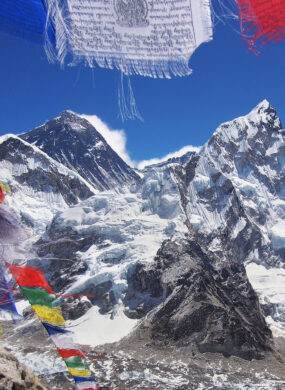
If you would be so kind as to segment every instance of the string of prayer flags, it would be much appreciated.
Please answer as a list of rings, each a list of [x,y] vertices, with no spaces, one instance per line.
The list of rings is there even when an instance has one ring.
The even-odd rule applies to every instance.
[[[51,287],[46,280],[42,271],[35,269],[31,267],[14,264],[7,264],[10,270],[20,287],[24,295],[28,300],[35,312],[39,317],[52,340],[56,346],[60,355],[63,359],[79,390],[95,390],[95,381],[92,377],[89,367],[84,354],[79,350],[75,348],[71,331],[66,328],[66,323],[61,310],[61,299],[53,292]]]
[[[189,59],[199,45],[212,39],[213,27],[211,12],[211,0],[175,0],[169,1],[155,0],[14,0],[0,0],[0,30],[21,36],[29,40],[44,44],[49,58],[64,63],[67,56],[72,58],[71,64],[76,64],[82,61],[91,68],[96,64],[103,68],[118,69],[127,75],[136,74],[151,77],[187,76],[191,73],[188,63]],[[239,8],[242,33],[252,49],[258,41],[263,43],[281,41],[285,36],[285,0],[235,0]]]
[[[95,390],[95,380],[91,377],[91,373],[88,365],[85,359],[85,355],[79,350],[75,348],[73,344],[72,333],[70,330],[58,327],[47,323],[43,323],[43,324],[55,345],[57,346],[57,349],[60,355],[63,359],[79,390]]]
[[[239,6],[242,35],[249,44],[251,48],[255,51],[254,46],[259,42],[263,44],[270,42],[278,42],[285,38],[285,0],[237,0],[238,6]]]
[[[48,50],[49,57],[63,63],[68,53],[73,59],[72,64],[76,64],[82,61],[91,68],[96,64],[103,68],[117,68],[127,75],[134,74],[151,77],[158,77],[185,76],[191,73],[188,63],[189,59],[199,45],[212,39],[212,25],[210,5],[210,0],[175,0],[166,2],[161,0],[98,0],[94,1],[88,0],[44,0],[47,9],[48,21],[54,26],[56,46],[53,54]]]

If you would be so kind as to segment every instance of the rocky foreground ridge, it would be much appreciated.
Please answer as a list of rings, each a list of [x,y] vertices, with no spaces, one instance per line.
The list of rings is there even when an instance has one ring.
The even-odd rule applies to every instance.
[[[26,367],[18,361],[18,359],[0,345],[0,389],[3,390],[47,390],[40,382],[36,376]]]

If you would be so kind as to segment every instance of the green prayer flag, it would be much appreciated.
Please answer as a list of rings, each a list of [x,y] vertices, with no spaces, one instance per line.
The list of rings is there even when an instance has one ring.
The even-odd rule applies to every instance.
[[[21,285],[21,289],[24,295],[28,300],[31,305],[39,305],[46,306],[50,308],[52,308],[60,305],[61,304],[61,300],[56,297],[55,295],[51,294],[46,290],[38,288],[34,288],[22,287]]]
[[[82,358],[78,356],[73,356],[75,357],[65,358],[64,360],[68,368],[76,368],[89,369],[88,364]]]

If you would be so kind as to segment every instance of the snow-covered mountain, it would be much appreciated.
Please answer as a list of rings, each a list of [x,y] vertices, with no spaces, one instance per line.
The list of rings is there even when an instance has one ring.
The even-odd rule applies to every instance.
[[[33,228],[33,233],[37,235],[44,232],[48,223],[50,222],[56,212],[62,210],[87,198],[95,194],[96,190],[78,174],[59,163],[54,160],[35,146],[28,143],[15,135],[10,134],[0,137],[0,181],[9,184],[13,196],[7,196],[6,201],[9,205],[18,211],[24,224]]]
[[[100,133],[93,127],[89,121],[70,111],[64,111],[60,115],[41,126],[22,135],[20,137],[30,143],[37,146],[55,160],[61,163],[70,169],[76,172],[88,182],[97,190],[107,190],[138,181],[139,177],[133,169],[127,165],[107,143]]]
[[[194,163],[190,162],[180,174],[185,178],[188,170],[193,170],[193,179],[184,180],[185,197],[184,210],[194,230],[208,236],[212,235],[213,239],[208,245],[216,248],[218,239],[225,237],[229,243],[231,252],[236,248],[235,255],[239,257],[241,261],[250,261],[270,265],[284,265],[285,250],[284,246],[285,212],[285,146],[284,142],[285,132],[275,111],[267,101],[263,101],[252,111],[248,115],[223,124],[217,129],[211,138],[201,150]]]
[[[261,358],[278,347],[271,335],[285,337],[285,132],[275,111],[267,101],[263,101],[247,115],[221,125],[201,150],[182,159],[146,167],[138,177],[131,168],[123,169],[125,179],[116,184],[113,180],[114,154],[111,150],[109,167],[111,172],[101,180],[102,164],[98,178],[94,178],[93,161],[81,154],[89,149],[96,155],[93,146],[102,141],[105,149],[102,158],[108,159],[109,149],[86,121],[69,112],[65,112],[45,125],[22,136],[27,140],[38,145],[49,155],[47,164],[58,164],[68,177],[73,174],[53,158],[77,172],[101,191],[94,194],[88,193],[60,209],[51,197],[45,197],[50,219],[45,218],[46,230],[37,243],[38,259],[29,262],[44,269],[51,285],[57,292],[89,294],[93,297],[78,298],[64,305],[64,314],[70,320],[78,342],[94,346],[127,337],[118,348],[128,349],[132,346],[147,345],[157,349],[169,348],[174,351],[181,348],[189,355],[218,352],[226,356],[238,356],[246,359]],[[0,153],[3,169],[9,164],[9,181],[20,183],[17,165],[20,156],[11,161]],[[13,137],[32,152],[47,156],[36,147]],[[33,209],[33,204],[21,203],[21,210],[30,215]],[[35,188],[42,182],[36,177]],[[96,323],[96,332],[89,331]],[[22,157],[27,167],[29,159]],[[21,156],[28,152],[23,148]],[[28,177],[34,174],[31,169]]]
[[[166,238],[178,243],[186,233],[196,240],[217,272],[222,272],[225,265],[236,264],[237,269],[244,263],[254,262],[266,266],[282,266],[284,262],[284,249],[282,245],[282,230],[276,228],[284,222],[284,167],[282,163],[284,156],[284,131],[275,111],[265,100],[246,116],[221,125],[198,154],[193,154],[185,166],[175,163],[145,168],[142,181],[129,189],[103,192],[65,211],[59,212],[50,225],[41,243],[40,255],[76,259],[88,268],[84,275],[73,283],[69,273],[63,276],[55,266],[47,266],[48,272],[55,275],[51,278],[56,288],[70,288],[69,292],[94,293],[97,298],[92,300],[102,314],[111,313],[116,319],[116,313],[124,311],[127,317],[138,318],[166,300],[168,294],[153,295],[147,288],[130,291],[129,286],[136,267],[150,267],[152,272],[156,272],[153,267],[155,255]],[[63,248],[62,244],[67,238],[71,244]],[[226,273],[232,274],[226,265]],[[246,278],[244,271],[240,269],[241,274]],[[56,274],[62,277],[57,281]]]

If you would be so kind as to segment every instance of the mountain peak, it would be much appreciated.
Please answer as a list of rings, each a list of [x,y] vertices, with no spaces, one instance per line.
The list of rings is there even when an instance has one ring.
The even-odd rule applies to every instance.
[[[269,139],[274,132],[278,132],[282,129],[282,125],[276,111],[267,100],[263,100],[253,109],[247,114],[222,124],[217,128],[212,136],[205,146],[209,146],[215,143],[222,145],[229,143],[229,142],[237,144],[243,143],[250,140],[251,144],[255,140],[259,139],[260,140],[265,138]]]
[[[49,122],[53,122],[55,121],[67,124],[72,124],[68,128],[69,131],[87,130],[87,129],[91,130],[95,129],[93,125],[88,121],[84,118],[81,117],[81,115],[74,112],[70,110],[65,110],[61,112],[56,116],[56,117],[46,122],[47,125]]]
[[[282,129],[282,125],[279,117],[278,116],[276,111],[270,104],[266,99],[262,100],[252,111],[244,117],[248,117],[249,120],[253,122],[267,124],[271,124],[272,128],[272,129],[276,130],[278,129]]]
[[[80,118],[80,115],[70,110],[65,110],[61,112],[60,112],[58,116],[56,118],[62,117],[66,117],[75,116],[79,118]]]
[[[138,181],[139,177],[134,170],[127,165],[108,144],[103,137],[90,122],[72,111],[67,110],[60,113],[57,117],[50,120],[43,125],[27,133],[21,135],[21,138],[38,147],[54,159],[76,172],[97,190],[104,190],[111,189],[115,187],[129,184]]]
[[[259,104],[258,102],[257,106],[251,111],[261,109],[266,109],[264,110],[271,108],[272,110],[272,107],[267,99],[262,100]]]

